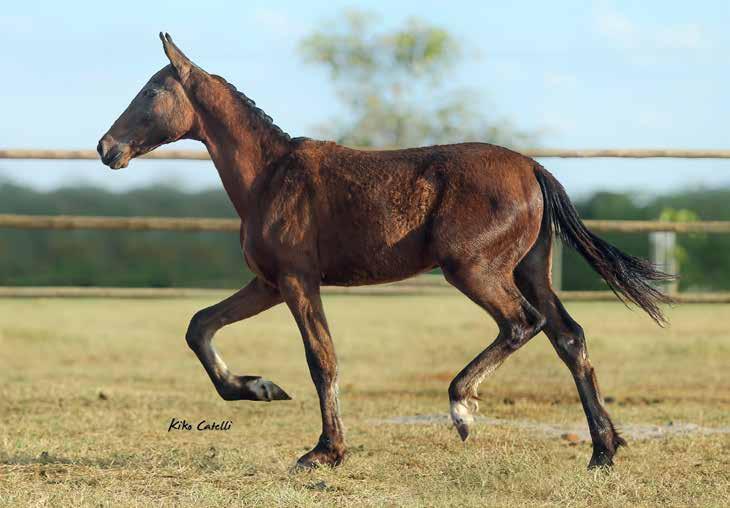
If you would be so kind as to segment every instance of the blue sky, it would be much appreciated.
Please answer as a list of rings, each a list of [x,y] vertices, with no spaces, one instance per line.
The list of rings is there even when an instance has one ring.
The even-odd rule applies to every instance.
[[[174,1],[113,4],[26,1],[6,3],[0,14],[0,61],[5,68],[0,81],[0,148],[94,148],[98,139],[151,74],[167,63],[156,33],[168,30],[185,52],[204,69],[222,75],[251,97],[292,135],[314,135],[314,127],[340,111],[325,72],[304,65],[296,50],[299,40],[326,21],[336,23],[340,9],[359,7],[379,14],[383,28],[396,26],[412,15],[446,28],[461,41],[467,53],[450,81],[483,92],[484,100],[476,106],[489,118],[506,118],[519,128],[541,133],[541,145],[560,148],[730,148],[730,98],[730,1],[679,2],[675,1],[438,2],[418,1],[200,2]],[[574,194],[601,189],[659,192],[683,186],[730,185],[730,162],[654,160],[543,160]],[[159,181],[175,182],[192,189],[219,185],[217,174],[207,163],[134,161],[129,169],[113,173],[96,162],[0,161],[0,176],[41,188],[84,182],[119,190]]]

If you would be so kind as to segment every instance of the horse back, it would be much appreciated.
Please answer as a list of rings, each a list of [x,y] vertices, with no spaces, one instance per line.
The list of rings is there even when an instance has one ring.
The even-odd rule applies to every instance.
[[[504,177],[525,165],[521,155],[493,145],[473,143],[388,151],[364,151],[348,149],[332,143],[309,142],[290,155],[269,183],[266,216],[262,223],[264,232],[278,224],[276,233],[287,247],[315,258],[324,284],[343,285],[360,285],[400,280],[438,265],[434,228],[439,224],[471,220],[459,211],[459,200],[465,204],[475,200],[498,206],[497,201],[511,201],[513,197],[503,184],[515,178]]]

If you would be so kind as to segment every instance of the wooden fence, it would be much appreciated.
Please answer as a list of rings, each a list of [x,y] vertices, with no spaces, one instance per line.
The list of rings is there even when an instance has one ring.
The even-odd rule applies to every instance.
[[[520,150],[520,153],[533,158],[671,158],[698,159],[730,159],[730,150],[640,149],[584,149],[580,150],[536,148]],[[45,150],[23,149],[6,149],[0,151],[0,159],[29,159],[52,160],[99,160],[99,155],[94,150]],[[180,150],[162,149],[145,154],[140,158],[171,160],[209,160],[208,152],[195,150]],[[376,150],[368,147],[357,147],[363,150]]]
[[[146,217],[114,217],[0,214],[0,228],[67,230],[124,230],[128,231],[237,232],[241,225],[237,219]],[[0,287],[0,297],[127,297],[131,298],[197,296],[221,291],[190,288],[116,288]],[[536,158],[645,158],[730,159],[730,150],[665,150],[647,149],[625,150],[618,149],[576,150],[528,149],[521,153]],[[686,233],[730,233],[730,221],[672,222],[656,221],[586,220],[586,225],[595,231],[604,232],[644,233],[651,232]],[[389,285],[361,288],[327,288],[325,292],[340,293],[381,294],[385,293],[420,294],[448,291],[449,287],[441,278],[425,277]],[[0,159],[89,160],[99,159],[97,153],[90,150],[0,150]],[[210,160],[206,151],[162,150],[147,154],[143,158],[178,160]],[[677,302],[730,303],[730,293],[684,293],[675,295]],[[611,292],[574,291],[560,293],[566,300],[604,300],[616,298]]]
[[[204,298],[212,301],[221,300],[232,293],[234,289],[170,288],[115,287],[0,287],[0,298],[108,298],[131,299],[186,298]],[[394,283],[370,286],[350,287],[327,286],[322,288],[322,294],[339,295],[359,295],[376,296],[380,295],[401,296],[457,295],[458,291],[447,283],[442,277],[434,275],[422,275],[408,280]],[[730,303],[730,292],[698,293],[683,292],[673,296],[677,303]],[[559,291],[560,298],[566,301],[617,301],[617,297],[610,291]]]
[[[0,214],[0,228],[64,230],[112,230],[147,231],[213,232],[238,231],[240,226],[240,219],[188,218],[156,217],[133,217],[46,215],[34,215]],[[650,232],[699,233],[730,233],[730,221],[667,222],[663,221],[605,220],[586,220],[585,224],[594,231],[601,232],[643,233]]]

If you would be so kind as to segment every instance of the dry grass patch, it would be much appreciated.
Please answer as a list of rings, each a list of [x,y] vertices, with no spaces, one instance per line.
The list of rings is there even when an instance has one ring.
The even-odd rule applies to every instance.
[[[460,296],[382,297],[330,296],[325,302],[341,362],[341,396],[351,453],[341,469],[292,474],[294,460],[315,443],[320,426],[316,400],[295,325],[283,306],[222,331],[216,341],[224,358],[237,373],[265,375],[296,398],[284,403],[227,403],[218,399],[202,368],[184,343],[184,333],[191,313],[211,302],[192,299],[164,300],[2,300],[0,376],[0,502],[6,505],[102,506],[166,505],[321,506],[343,505],[472,506],[495,505],[621,506],[632,505],[720,506],[730,504],[730,434],[694,434],[630,442],[611,472],[587,472],[590,445],[507,425],[478,424],[473,439],[463,445],[448,424],[441,421],[415,425],[377,423],[390,417],[446,413],[448,380],[496,335],[495,326],[478,308]],[[649,319],[618,304],[573,303],[569,309],[586,330],[590,353],[612,414],[619,425],[691,423],[710,428],[730,427],[730,332],[719,316],[730,312],[729,306],[686,306],[670,310],[671,327],[657,329]],[[541,335],[516,354],[483,385],[481,413],[487,417],[586,428],[571,376]],[[196,423],[202,419],[234,422],[230,432],[166,431],[173,416]]]

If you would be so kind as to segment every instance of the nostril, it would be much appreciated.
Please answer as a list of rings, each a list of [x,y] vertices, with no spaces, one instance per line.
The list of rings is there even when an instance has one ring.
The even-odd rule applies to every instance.
[[[97,147],[97,151],[103,160],[109,156],[110,152],[116,143],[115,139],[108,134],[105,134],[99,141]]]

